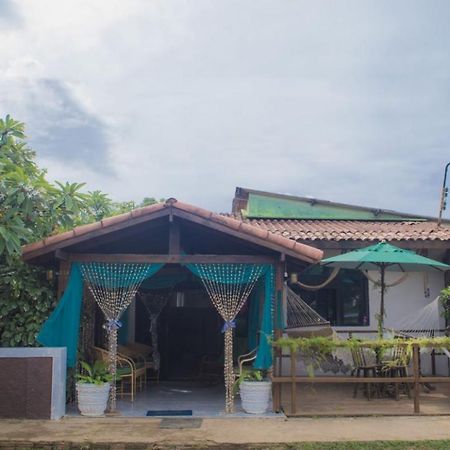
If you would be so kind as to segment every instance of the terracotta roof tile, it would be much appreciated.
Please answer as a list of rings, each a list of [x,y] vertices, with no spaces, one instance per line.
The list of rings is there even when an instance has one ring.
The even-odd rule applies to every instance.
[[[185,203],[179,202],[175,199],[171,198],[164,203],[146,206],[123,214],[107,218],[91,224],[76,227],[72,230],[55,235],[38,242],[27,245],[23,247],[23,254],[26,255],[52,245],[65,242],[60,247],[71,245],[71,240],[90,233],[100,229],[106,229],[120,223],[125,223],[134,219],[148,215],[150,221],[152,213],[171,207],[222,225],[236,231],[240,232],[244,235],[252,236],[263,241],[268,241],[280,247],[280,251],[291,252],[299,257],[312,262],[320,260],[323,256],[323,251],[306,245],[297,244],[289,238],[267,229],[259,224],[247,223],[230,216],[222,215]],[[51,247],[47,252],[54,251],[55,247]]]
[[[426,240],[439,241],[450,241],[450,224],[444,223],[438,228],[437,222],[427,221],[359,221],[337,220],[297,220],[289,219],[285,220],[271,219],[241,219],[245,223],[250,224],[260,229],[268,231],[272,234],[298,241],[314,241],[318,240],[341,241],[350,241],[359,240],[368,242],[381,240],[394,241],[422,241]]]
[[[75,236],[79,236],[87,233],[93,231],[102,227],[101,222],[96,222],[94,223],[88,224],[76,227],[73,231]]]

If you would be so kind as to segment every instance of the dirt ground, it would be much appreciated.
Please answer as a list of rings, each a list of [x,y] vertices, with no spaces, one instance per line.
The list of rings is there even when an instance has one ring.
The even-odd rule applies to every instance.
[[[184,429],[169,429],[161,428],[161,419],[139,418],[77,418],[73,417],[55,421],[21,420],[0,420],[0,448],[31,448],[40,445],[44,448],[52,448],[51,444],[58,444],[60,448],[69,448],[74,445],[80,446],[95,443],[100,446],[108,444],[121,448],[142,448],[143,444],[156,448],[166,448],[186,445],[210,448],[234,448],[228,446],[242,444],[276,444],[306,442],[401,440],[415,441],[426,440],[450,439],[450,416],[411,416],[405,417],[305,418],[248,418],[204,419],[198,428]]]
[[[381,415],[385,414],[394,415],[409,415],[414,413],[412,394],[410,399],[407,395],[402,394],[397,402],[394,398],[372,398],[369,402],[362,391],[358,390],[357,398],[353,398],[353,386],[341,384],[315,384],[297,385],[297,410],[294,416],[328,416],[333,415],[340,416]],[[432,392],[422,388],[420,392],[420,410],[422,414],[439,415],[450,415],[450,384],[435,384]],[[285,413],[291,416],[290,386],[285,385],[282,391],[282,405]]]

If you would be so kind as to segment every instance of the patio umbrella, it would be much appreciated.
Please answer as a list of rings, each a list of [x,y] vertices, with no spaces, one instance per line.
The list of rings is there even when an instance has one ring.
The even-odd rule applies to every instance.
[[[378,324],[378,329],[379,337],[382,337],[383,330],[384,310],[384,296],[386,288],[385,275],[385,271],[398,271],[402,272],[430,270],[436,269],[442,271],[449,270],[450,266],[438,261],[419,255],[412,251],[402,249],[394,246],[383,241],[378,244],[322,260],[321,264],[327,266],[351,269],[368,270],[376,270],[380,272],[380,281],[381,295],[380,310]]]

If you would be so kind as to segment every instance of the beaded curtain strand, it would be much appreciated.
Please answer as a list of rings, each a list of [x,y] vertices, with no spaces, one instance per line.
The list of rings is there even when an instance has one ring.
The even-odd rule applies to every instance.
[[[114,412],[116,408],[116,384],[117,362],[117,338],[118,330],[121,326],[120,317],[135,297],[141,283],[148,276],[149,270],[149,264],[129,263],[124,264],[118,263],[82,263],[80,266],[83,277],[91,293],[105,316],[106,320],[104,327],[107,331],[108,335],[109,355],[109,369],[113,379],[111,386],[109,402],[109,411]]]
[[[158,371],[160,367],[160,357],[158,341],[158,319],[162,311],[166,305],[173,290],[167,290],[162,292],[149,292],[141,293],[137,296],[141,301],[146,309],[150,320],[150,328],[152,348],[152,358],[154,366],[154,370]]]
[[[233,328],[236,326],[234,320],[244,304],[259,278],[264,272],[264,267],[259,265],[237,264],[194,264],[196,269],[214,306],[224,321],[224,325],[222,331],[224,334],[224,376],[226,393],[225,404],[225,413],[232,413],[234,410],[234,401],[233,388],[234,384],[233,361]]]

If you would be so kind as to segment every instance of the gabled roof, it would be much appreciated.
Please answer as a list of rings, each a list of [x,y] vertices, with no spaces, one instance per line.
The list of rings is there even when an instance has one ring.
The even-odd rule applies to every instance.
[[[309,262],[316,262],[322,258],[323,251],[272,233],[268,231],[236,219],[215,213],[171,198],[164,203],[160,203],[136,209],[130,212],[115,216],[93,223],[76,227],[72,230],[51,236],[40,241],[23,246],[23,260],[30,260],[39,256],[47,254],[96,237],[123,229],[138,224],[171,214],[200,224],[207,227],[213,227],[217,230],[244,240],[251,240],[261,246]]]
[[[358,220],[381,221],[401,221],[405,220],[424,221],[432,218],[412,214],[377,208],[366,207],[334,202],[315,198],[293,196],[237,187],[233,204],[232,212],[247,218],[289,219],[308,220]]]
[[[387,210],[350,205],[303,197],[297,197],[237,187],[235,197],[233,201],[233,212],[230,216],[276,235],[282,236],[294,240],[309,243],[324,241],[364,241],[368,242],[385,240],[387,241],[450,242],[450,222],[445,219],[439,227],[436,218],[415,215]]]

